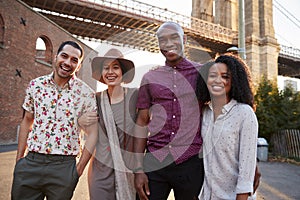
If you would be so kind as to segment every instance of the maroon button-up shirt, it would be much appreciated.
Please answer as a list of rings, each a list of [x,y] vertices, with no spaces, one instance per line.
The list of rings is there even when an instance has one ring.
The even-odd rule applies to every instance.
[[[145,74],[142,80],[139,92],[137,106],[138,109],[150,109],[150,122],[148,126],[150,134],[148,138],[147,148],[158,160],[163,161],[170,153],[177,164],[181,163],[193,156],[199,153],[202,144],[200,121],[200,106],[197,100],[195,91],[198,73],[199,64],[194,63],[184,58],[178,65],[174,67],[166,66],[160,67]]]

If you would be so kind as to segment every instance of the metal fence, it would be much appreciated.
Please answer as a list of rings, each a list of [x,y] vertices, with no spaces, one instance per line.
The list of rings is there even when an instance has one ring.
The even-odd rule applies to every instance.
[[[287,157],[300,158],[300,130],[290,129],[292,130],[284,130],[280,131],[273,135],[271,139],[271,143],[273,147],[273,151],[274,155],[277,155]]]

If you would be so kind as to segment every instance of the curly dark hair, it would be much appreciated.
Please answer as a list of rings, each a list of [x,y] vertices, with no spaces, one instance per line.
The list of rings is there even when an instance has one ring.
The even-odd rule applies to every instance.
[[[208,89],[206,84],[210,67],[215,63],[222,63],[227,66],[228,70],[231,74],[231,88],[229,94],[229,99],[234,99],[238,102],[247,104],[253,108],[254,108],[254,99],[252,82],[250,72],[248,67],[244,61],[240,58],[236,56],[232,55],[222,55],[218,57],[213,61],[210,61],[204,64],[200,69],[198,78],[197,82],[196,93],[199,101],[204,104],[208,103],[211,99]]]

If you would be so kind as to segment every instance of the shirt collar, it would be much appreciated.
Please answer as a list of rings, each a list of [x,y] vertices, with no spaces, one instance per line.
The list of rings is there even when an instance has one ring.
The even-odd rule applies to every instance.
[[[73,75],[69,80],[64,86],[62,89],[67,89],[71,90],[75,83],[77,77],[75,76],[77,75]],[[53,72],[48,75],[47,76],[48,83],[56,86],[57,88],[57,84],[54,81],[54,72]]]
[[[191,67],[195,67],[200,64],[194,63],[190,61],[185,58],[182,58],[181,60],[177,65],[173,66],[168,65],[167,61],[165,61],[165,66],[167,66],[171,68],[178,69],[186,69]]]
[[[236,100],[232,99],[231,98],[230,102],[223,106],[222,110],[222,114],[224,114],[228,112],[236,105],[237,105],[238,102]],[[210,101],[209,104],[208,103],[210,109],[213,110],[212,104]]]

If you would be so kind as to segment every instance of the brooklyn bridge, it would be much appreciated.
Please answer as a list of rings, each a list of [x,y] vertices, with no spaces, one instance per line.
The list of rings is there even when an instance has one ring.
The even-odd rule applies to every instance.
[[[112,44],[125,46],[151,52],[157,52],[159,51],[155,35],[156,30],[161,23],[165,21],[174,21],[182,25],[188,37],[187,47],[186,51],[188,56],[197,61],[203,61],[202,55],[207,55],[207,52],[212,58],[216,53],[225,53],[229,47],[238,46],[238,32],[236,26],[232,21],[237,20],[225,15],[225,19],[217,21],[209,19],[210,13],[209,8],[212,1],[197,1],[199,6],[206,2],[204,17],[185,16],[162,8],[132,0],[99,0],[95,1],[81,0],[22,0],[27,4],[40,13],[77,37],[83,39],[99,42],[108,42]],[[263,24],[266,32],[270,30],[271,34],[260,35],[261,38],[257,48],[264,46],[272,46],[265,48],[271,51],[276,51],[280,49],[278,57],[273,63],[269,57],[276,56],[276,53],[270,54],[266,52],[259,58],[255,58],[255,48],[251,49],[251,45],[257,43],[253,38],[246,36],[246,41],[247,57],[253,72],[272,78],[276,75],[277,70],[268,70],[270,64],[278,63],[278,74],[293,77],[300,77],[300,50],[295,48],[276,44],[275,38],[272,38],[272,27]],[[264,9],[268,9],[266,0],[265,5],[258,5]],[[246,5],[253,3],[251,0],[245,0]],[[233,5],[230,5],[232,12],[236,12]],[[255,65],[259,66],[267,69],[256,69]],[[198,8],[193,8],[193,14],[197,11]],[[264,63],[255,60],[265,59]],[[229,6],[224,3],[224,5],[219,5],[219,9],[223,6]],[[196,0],[193,5],[197,5]],[[264,15],[263,17],[273,17]],[[259,28],[254,26],[252,29]],[[248,35],[255,33],[254,31]],[[269,66],[263,66],[264,64]]]

